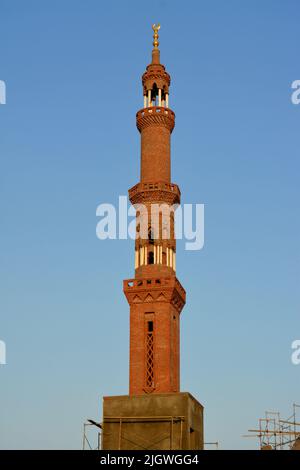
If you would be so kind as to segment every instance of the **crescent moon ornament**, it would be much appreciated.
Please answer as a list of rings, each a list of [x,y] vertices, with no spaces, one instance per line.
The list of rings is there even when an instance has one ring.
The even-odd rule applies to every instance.
[[[158,48],[159,44],[158,38],[159,38],[158,32],[160,29],[160,24],[158,23],[157,25],[155,24],[152,25],[152,28],[154,32],[153,39],[153,45],[155,49]]]

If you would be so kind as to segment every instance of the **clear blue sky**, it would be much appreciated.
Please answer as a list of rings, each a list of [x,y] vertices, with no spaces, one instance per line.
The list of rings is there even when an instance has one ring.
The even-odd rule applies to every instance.
[[[129,309],[122,291],[122,280],[133,276],[134,241],[101,241],[96,238],[96,206],[103,202],[114,202],[139,180],[139,134],[135,127],[135,112],[142,107],[141,75],[151,58],[152,22],[161,22],[160,42],[161,58],[172,77],[170,104],[178,117],[172,139],[172,180],[180,185],[184,203],[205,203],[205,246],[201,252],[186,252],[182,243],[178,243],[177,274],[187,292],[187,303],[181,315],[181,389],[193,393],[205,407],[205,441],[219,440],[221,448],[256,448],[257,441],[241,437],[267,409],[280,410],[285,417],[290,414],[292,401],[300,402],[300,366],[291,365],[291,341],[300,338],[299,294],[299,138],[300,106],[291,104],[291,82],[300,78],[299,57],[300,4],[296,0],[160,1],[73,1],[0,0],[0,78],[7,84],[7,104],[0,107],[0,189],[1,193],[0,338],[7,344],[7,365],[0,367],[0,448],[80,448],[84,418],[101,419],[101,396],[128,393]]]

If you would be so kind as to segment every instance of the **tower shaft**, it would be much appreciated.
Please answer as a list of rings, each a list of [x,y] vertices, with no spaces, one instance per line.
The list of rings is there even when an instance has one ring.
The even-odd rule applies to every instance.
[[[176,277],[176,243],[174,229],[174,214],[176,205],[180,203],[180,191],[177,185],[171,183],[171,163],[170,146],[171,134],[175,125],[175,115],[169,106],[169,96],[170,76],[160,62],[156,40],[152,54],[152,60],[142,77],[144,107],[136,114],[136,124],[141,136],[140,182],[129,190],[129,197],[136,210],[135,273],[134,279],[124,281],[124,291],[130,306],[130,363],[129,394],[178,392],[180,388],[180,314],[185,302],[185,291]]]

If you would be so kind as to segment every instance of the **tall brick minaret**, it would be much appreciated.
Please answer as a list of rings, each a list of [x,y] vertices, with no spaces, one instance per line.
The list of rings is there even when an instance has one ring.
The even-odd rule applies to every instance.
[[[146,210],[139,210],[137,205],[137,236],[135,246],[135,278],[124,281],[124,291],[130,306],[130,394],[178,392],[180,388],[179,364],[180,354],[179,338],[180,324],[180,313],[185,303],[185,291],[176,277],[176,243],[174,235],[174,212],[171,207],[180,203],[180,191],[178,186],[171,182],[170,138],[175,124],[175,115],[169,106],[169,98],[170,76],[160,62],[160,52],[158,48],[158,27],[154,32],[152,62],[147,67],[142,79],[144,106],[136,115],[136,123],[141,136],[140,182],[128,191],[132,205],[142,204]]]
[[[175,124],[175,115],[169,106],[170,76],[160,62],[158,35],[159,26],[153,25],[154,38],[151,62],[142,77],[144,107],[136,114],[136,122],[141,138],[140,182],[129,190],[129,199],[136,209],[135,278],[123,281],[123,289],[130,306],[130,328],[129,395],[111,397],[107,396],[103,398],[103,449],[203,449],[203,407],[189,392],[180,392],[180,314],[185,303],[185,291],[176,277],[176,243],[174,233],[174,209],[180,202],[180,191],[178,186],[171,182],[170,138]]]

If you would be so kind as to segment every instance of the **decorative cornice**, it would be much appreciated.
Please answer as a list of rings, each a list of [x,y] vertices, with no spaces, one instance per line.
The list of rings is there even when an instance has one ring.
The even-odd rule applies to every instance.
[[[185,304],[186,298],[186,292],[176,277],[164,278],[131,279],[123,281],[123,290],[129,304],[129,305],[145,303],[160,302],[164,302],[171,303],[178,312],[180,313]]]
[[[180,204],[180,198],[181,194],[178,185],[169,183],[161,182],[138,183],[134,186],[128,191],[130,200],[132,204],[138,204],[155,203],[160,202],[172,205],[175,204]]]
[[[166,71],[164,65],[160,64],[148,64],[146,71],[142,76],[142,84],[145,91],[153,88],[154,83],[156,83],[157,87],[163,89],[167,93],[169,92],[169,88],[171,81],[170,75]]]
[[[145,108],[137,112],[136,117],[136,123],[137,127],[140,132],[145,128],[151,126],[163,126],[167,128],[171,132],[173,131],[175,124],[175,114],[172,110],[168,108],[155,106],[153,107]]]
[[[171,82],[170,76],[168,73],[163,70],[160,70],[158,67],[157,70],[149,71],[145,72],[142,77],[142,83],[144,87],[148,81],[157,80],[162,80],[166,82],[169,87],[170,83],[170,80]]]

